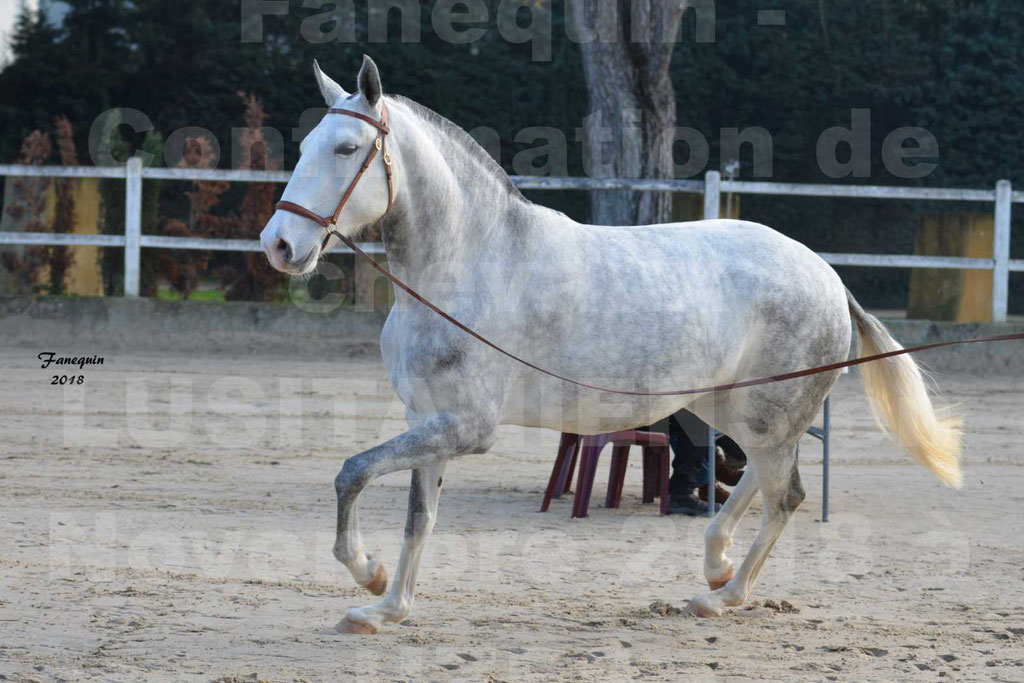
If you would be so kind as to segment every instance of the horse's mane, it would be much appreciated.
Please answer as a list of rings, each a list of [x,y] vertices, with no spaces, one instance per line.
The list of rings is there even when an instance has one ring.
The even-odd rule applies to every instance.
[[[388,96],[409,108],[412,112],[426,123],[435,127],[449,139],[466,151],[470,158],[502,185],[512,197],[527,202],[508,175],[486,150],[464,130],[456,124],[425,106],[407,98],[398,95]]]

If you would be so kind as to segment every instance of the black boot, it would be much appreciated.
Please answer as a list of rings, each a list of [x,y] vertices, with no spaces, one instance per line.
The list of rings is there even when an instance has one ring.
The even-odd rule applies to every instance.
[[[698,447],[677,416],[673,415],[669,419],[668,429],[670,445],[674,455],[669,486],[670,502],[668,511],[672,514],[682,514],[696,516],[706,514],[707,506],[696,495],[697,483],[702,465],[702,458],[706,452],[706,447]],[[700,435],[701,425],[694,416],[686,415],[684,421],[696,423],[696,426],[690,425],[695,437]]]
[[[708,504],[698,498],[695,490],[688,493],[676,493],[671,496],[668,510],[670,514],[679,514],[697,517],[706,515],[708,510]],[[716,503],[714,507],[716,513],[721,507],[721,505]]]
[[[681,412],[669,418],[669,441],[674,455],[669,486],[670,500],[668,513],[695,516],[702,516],[707,514],[707,504],[697,497],[698,480],[701,476],[703,468],[703,461],[707,451],[706,445],[697,445],[701,436],[706,434],[706,426],[693,415]]]

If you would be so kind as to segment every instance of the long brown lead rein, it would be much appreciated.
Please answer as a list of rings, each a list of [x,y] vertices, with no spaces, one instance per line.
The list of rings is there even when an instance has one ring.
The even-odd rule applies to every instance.
[[[534,370],[566,382],[589,389],[610,393],[640,396],[675,396],[717,392],[798,378],[910,353],[932,349],[963,344],[1018,340],[1024,340],[1024,332],[971,339],[940,342],[916,346],[811,368],[772,376],[707,387],[691,389],[653,392],[617,389],[594,385],[572,379],[548,370],[515,355],[499,346],[439,308],[371,257],[353,241],[336,230],[328,229],[328,233],[335,236],[355,253],[362,257],[373,267],[399,288],[455,326],[502,354]]]

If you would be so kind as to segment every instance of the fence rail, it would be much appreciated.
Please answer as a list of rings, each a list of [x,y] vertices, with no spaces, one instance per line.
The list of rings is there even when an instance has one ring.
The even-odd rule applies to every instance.
[[[511,176],[517,188],[529,190],[584,190],[664,191],[703,195],[705,219],[719,218],[721,193],[814,197],[985,202],[994,204],[993,258],[971,258],[936,256],[853,253],[819,253],[831,265],[846,266],[991,270],[993,279],[992,320],[1001,322],[1007,319],[1009,272],[1024,272],[1024,260],[1009,259],[1012,203],[1024,203],[1024,192],[1014,192],[1009,181],[1000,179],[993,190],[942,188],[809,184],[722,180],[720,173],[710,170],[703,180],[605,178],[573,178],[538,176]],[[139,296],[139,269],[141,248],[163,248],[253,252],[262,250],[257,240],[218,239],[146,235],[141,233],[142,187],[144,180],[256,182],[286,183],[292,175],[287,171],[221,170],[144,168],[141,158],[133,157],[124,166],[84,167],[0,165],[0,176],[124,179],[126,188],[125,235],[105,235],[50,233],[0,232],[0,244],[59,245],[125,247],[125,296]],[[384,253],[383,244],[367,243],[359,246],[369,253]],[[337,247],[335,251],[352,253],[347,248]]]

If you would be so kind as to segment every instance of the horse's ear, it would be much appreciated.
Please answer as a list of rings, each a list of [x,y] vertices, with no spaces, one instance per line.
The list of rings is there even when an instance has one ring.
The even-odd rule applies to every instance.
[[[371,107],[376,107],[382,95],[382,87],[378,69],[376,65],[370,57],[364,54],[362,65],[357,78],[358,89]]]
[[[313,66],[316,79],[319,87],[328,107],[334,106],[338,99],[348,95],[339,84],[322,72],[317,61],[314,60]]]

